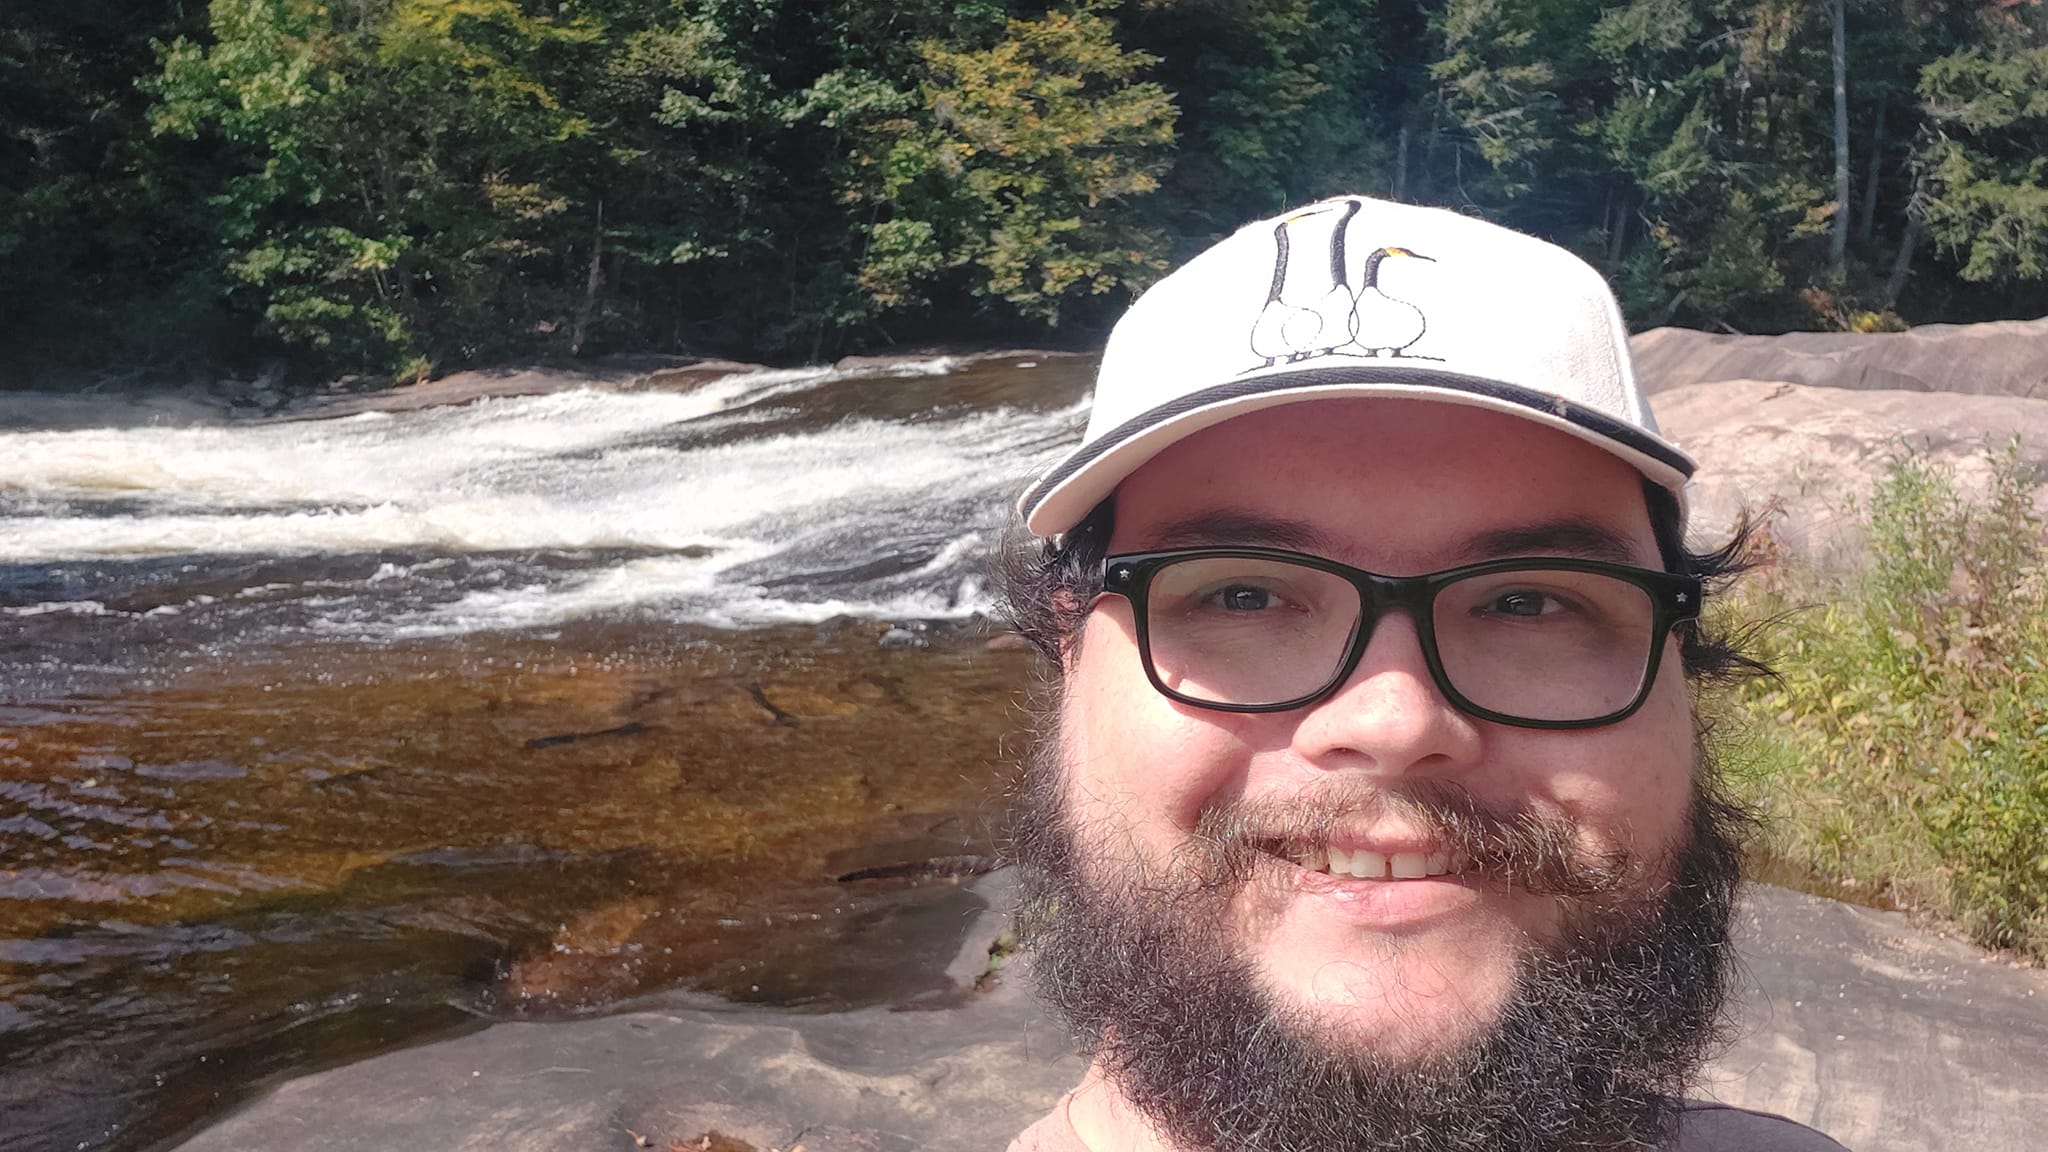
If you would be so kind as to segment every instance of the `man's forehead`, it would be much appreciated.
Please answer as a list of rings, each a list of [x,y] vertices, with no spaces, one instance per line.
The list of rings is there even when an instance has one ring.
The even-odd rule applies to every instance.
[[[1438,562],[1447,566],[1518,555],[1564,556],[1621,563],[1639,563],[1642,559],[1628,532],[1590,516],[1564,516],[1527,523],[1500,525],[1446,538],[1433,549]],[[1141,547],[1158,550],[1203,547],[1262,547],[1284,549],[1339,559],[1357,551],[1357,543],[1316,523],[1239,509],[1220,508],[1179,516],[1155,525],[1140,526]]]
[[[1116,550],[1227,545],[1264,546],[1312,553],[1390,574],[1434,570],[1504,556],[1549,554],[1655,565],[1657,553],[1641,474],[1610,454],[1544,427],[1498,414],[1409,401],[1356,400],[1301,404],[1242,417],[1177,443],[1132,474],[1117,490]]]

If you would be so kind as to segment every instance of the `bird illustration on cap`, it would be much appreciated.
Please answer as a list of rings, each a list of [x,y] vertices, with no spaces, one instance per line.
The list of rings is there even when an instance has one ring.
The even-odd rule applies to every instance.
[[[1387,295],[1379,286],[1380,265],[1389,257],[1403,257],[1435,262],[1431,258],[1402,247],[1380,247],[1367,258],[1363,284],[1355,302],[1353,316],[1354,344],[1367,355],[1376,356],[1383,352],[1390,356],[1400,356],[1422,336],[1427,328],[1427,321],[1420,309],[1406,301]]]
[[[1427,329],[1426,319],[1416,306],[1386,294],[1379,285],[1381,264],[1391,256],[1432,260],[1406,247],[1378,247],[1366,258],[1360,286],[1350,286],[1347,256],[1347,229],[1362,206],[1356,199],[1314,206],[1281,219],[1274,228],[1276,259],[1267,299],[1253,325],[1250,337],[1251,350],[1263,359],[1262,367],[1298,362],[1330,354],[1402,357]],[[1295,251],[1310,252],[1327,251],[1327,262],[1293,259]]]
[[[1351,321],[1355,300],[1347,281],[1345,250],[1347,225],[1361,207],[1355,200],[1313,207],[1282,219],[1274,228],[1277,256],[1266,304],[1255,321],[1251,334],[1251,348],[1270,366],[1281,361],[1294,362],[1331,351],[1352,341]],[[1321,245],[1328,253],[1328,262],[1292,261],[1290,257],[1297,244],[1308,252]]]

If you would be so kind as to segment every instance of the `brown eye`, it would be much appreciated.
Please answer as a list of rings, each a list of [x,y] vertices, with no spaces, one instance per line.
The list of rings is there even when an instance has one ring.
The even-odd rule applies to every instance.
[[[1540,593],[1525,590],[1503,593],[1495,598],[1490,606],[1490,612],[1498,615],[1530,618],[1542,615],[1545,610],[1546,597]]]
[[[1251,612],[1260,611],[1270,606],[1272,596],[1269,590],[1253,586],[1238,585],[1220,590],[1217,596],[1218,602],[1225,610]]]

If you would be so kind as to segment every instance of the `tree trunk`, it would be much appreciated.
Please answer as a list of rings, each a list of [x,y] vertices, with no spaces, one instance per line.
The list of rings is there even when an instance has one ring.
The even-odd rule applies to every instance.
[[[1830,244],[1831,274],[1838,284],[1845,278],[1851,187],[1849,156],[1846,72],[1845,0],[1831,0],[1834,97],[1834,129],[1836,205]]]
[[[585,291],[573,322],[569,343],[569,352],[572,357],[579,355],[586,336],[587,327],[602,280],[603,230],[602,220],[603,202],[598,201],[596,214],[597,220],[593,240],[593,246],[586,281]]]
[[[1441,133],[1442,94],[1440,90],[1433,94],[1429,133],[1426,140],[1420,173],[1421,185],[1420,199],[1424,202],[1432,202],[1435,198],[1435,160]]]
[[[1879,88],[1874,118],[1872,140],[1861,214],[1857,222],[1858,241],[1867,245],[1872,237],[1877,205],[1880,172],[1885,140],[1885,119],[1888,89]]]
[[[1894,263],[1886,284],[1882,304],[1883,310],[1887,312],[1895,311],[1910,271],[1912,256],[1920,237],[1922,221],[1909,208],[1906,225]]]
[[[1392,200],[1403,201],[1407,200],[1408,160],[1410,131],[1405,114],[1397,138],[1397,151],[1392,190]]]

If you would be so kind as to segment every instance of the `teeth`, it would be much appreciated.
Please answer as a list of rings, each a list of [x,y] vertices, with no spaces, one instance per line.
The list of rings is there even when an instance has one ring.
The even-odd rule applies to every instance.
[[[1326,854],[1313,854],[1302,861],[1302,866],[1313,871],[1326,871],[1333,876],[1366,879],[1412,879],[1441,876],[1466,870],[1469,865],[1462,855],[1455,856],[1447,851],[1394,853],[1390,855],[1368,850],[1351,852],[1331,847]]]

